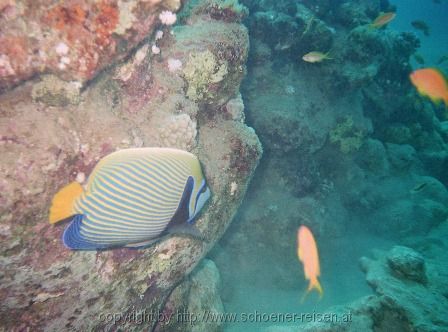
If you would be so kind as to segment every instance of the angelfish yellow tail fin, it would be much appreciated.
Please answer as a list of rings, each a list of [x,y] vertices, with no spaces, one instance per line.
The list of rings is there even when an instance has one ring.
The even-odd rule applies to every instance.
[[[77,198],[82,194],[83,190],[82,186],[77,182],[72,182],[66,186],[61,189],[54,197],[51,204],[49,216],[49,223],[53,224],[63,220],[73,215],[74,213],[73,208],[73,204],[76,198]]]

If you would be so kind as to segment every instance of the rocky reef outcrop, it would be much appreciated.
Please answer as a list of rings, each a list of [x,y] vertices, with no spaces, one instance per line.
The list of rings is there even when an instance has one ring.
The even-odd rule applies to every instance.
[[[112,63],[127,57],[130,51],[150,36],[156,26],[160,24],[159,15],[164,11],[177,12],[184,1],[179,0],[159,1],[142,1],[138,0],[126,1],[57,1],[7,0],[0,3],[0,22],[2,29],[0,36],[0,91],[20,83],[36,75],[44,73],[55,75],[67,81],[75,81],[83,83],[94,78],[100,71]]]
[[[0,200],[0,265],[0,323],[4,331],[41,330],[146,330],[155,328],[166,303],[173,304],[172,290],[191,272],[228,226],[245,193],[248,183],[262,153],[255,131],[244,124],[244,106],[239,95],[239,85],[244,76],[248,49],[248,32],[240,22],[243,15],[237,2],[221,7],[213,1],[205,0],[195,7],[184,5],[176,26],[164,25],[159,15],[165,10],[174,12],[180,8],[181,1],[161,1],[109,1],[53,2],[48,11],[29,1],[8,1],[0,7],[2,27],[1,36],[0,82],[4,92],[0,96],[0,169],[2,174]],[[197,226],[204,235],[205,241],[181,236],[170,237],[145,250],[120,249],[95,252],[78,252],[66,250],[60,240],[63,227],[50,225],[47,220],[50,201],[59,188],[73,180],[83,183],[99,159],[118,148],[158,146],[186,149],[198,155],[212,193],[211,202],[197,221]],[[193,295],[196,285],[214,271],[208,264],[183,286]],[[143,321],[135,318],[143,311],[149,315]],[[5,43],[5,39],[14,32],[16,40]],[[186,306],[200,306],[191,299]]]
[[[161,315],[163,317],[171,317],[173,318],[159,321],[155,331],[179,332],[188,331],[207,331],[214,332],[222,331],[224,322],[219,319],[219,315],[224,315],[224,308],[220,297],[221,285],[220,274],[215,264],[211,260],[205,259],[198,266],[189,278],[176,287],[170,295],[165,305],[164,310]]]
[[[448,303],[446,291],[448,271],[447,266],[447,246],[444,240],[447,235],[448,225],[446,222],[428,233],[428,240],[416,239],[408,239],[407,244],[411,247],[401,246],[394,246],[389,251],[375,250],[371,258],[363,257],[359,260],[361,267],[365,273],[367,281],[376,294],[357,300],[348,305],[333,307],[326,311],[330,315],[336,315],[340,317],[348,313],[350,317],[349,321],[335,320],[327,322],[315,322],[303,324],[299,327],[270,326],[264,330],[268,332],[319,331],[331,332],[374,331],[445,331],[448,327],[448,320],[445,313],[448,309]]]
[[[395,246],[388,251],[375,251],[372,258],[363,257],[360,261],[362,268],[366,274],[367,283],[374,289],[376,295],[358,301],[347,307],[342,307],[334,310],[343,312],[351,311],[354,321],[350,324],[336,324],[332,326],[321,324],[322,331],[359,331],[362,327],[362,331],[389,331],[393,329],[399,331],[445,331],[448,327],[448,321],[445,314],[448,309],[448,301],[446,295],[446,287],[448,271],[446,267],[448,257],[446,253],[446,245],[443,240],[447,234],[447,222],[432,230],[429,235],[429,241],[415,240],[408,240],[408,244],[414,247],[419,251],[403,246]],[[311,324],[302,331],[313,331],[317,326]]]

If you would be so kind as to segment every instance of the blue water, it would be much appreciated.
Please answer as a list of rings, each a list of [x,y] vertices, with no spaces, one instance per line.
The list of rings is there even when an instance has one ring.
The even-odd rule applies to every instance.
[[[442,55],[448,55],[448,33],[447,29],[448,4],[446,1],[439,4],[432,1],[410,0],[400,0],[392,2],[397,6],[398,17],[390,24],[390,28],[399,31],[412,31],[417,33],[421,41],[421,47],[418,52],[423,56],[426,61],[427,65],[434,66]],[[409,23],[417,19],[427,22],[430,28],[430,35],[426,37],[423,33],[414,29]],[[448,67],[446,62],[444,68]]]
[[[248,124],[254,128],[262,141],[265,153],[238,214],[222,239],[208,256],[218,265],[222,279],[221,296],[226,312],[238,315],[325,312],[335,306],[348,304],[374,292],[367,284],[358,263],[361,257],[371,255],[373,249],[386,249],[416,237],[423,239],[432,228],[446,221],[446,214],[438,215],[426,205],[430,201],[443,207],[447,202],[448,176],[446,172],[448,137],[440,128],[446,125],[442,106],[437,106],[418,96],[408,80],[409,73],[419,66],[412,55],[418,52],[425,60],[425,66],[435,66],[448,73],[448,61],[437,66],[437,61],[448,52],[448,1],[437,4],[430,0],[393,1],[397,8],[397,18],[379,33],[384,40],[401,32],[410,32],[420,40],[420,47],[400,60],[401,71],[394,73],[394,63],[386,70],[380,69],[374,76],[358,83],[354,78],[351,85],[338,85],[344,66],[354,66],[346,72],[355,75],[370,66],[382,66],[403,55],[397,53],[388,60],[373,47],[359,50],[346,39],[352,27],[341,27],[331,11],[325,14],[313,13],[333,30],[333,43],[331,47],[324,41],[303,39],[297,44],[286,37],[294,28],[285,23],[279,24],[280,28],[259,18],[264,15],[274,21],[278,14],[295,16],[295,1],[263,2],[245,1],[251,12],[246,22],[251,36],[252,47],[248,73],[242,89]],[[314,292],[301,302],[307,284],[296,253],[296,230],[303,223],[308,224],[316,235],[321,261],[321,283],[325,292],[321,301]],[[347,153],[341,152],[342,148],[330,140],[331,131],[346,119],[351,119],[357,129],[347,135],[362,132],[363,145]],[[280,331],[282,327],[299,325],[271,320],[262,322],[234,322],[225,324],[225,331]],[[303,62],[300,56],[312,50],[326,51],[330,48],[338,59],[313,66]],[[409,23],[416,19],[425,21],[430,26],[430,36],[426,37]],[[411,191],[423,183],[431,183],[433,190]],[[320,1],[303,1],[312,12]],[[367,61],[359,61],[351,56],[362,52]],[[270,30],[263,34],[263,24],[270,25]],[[407,94],[412,101],[400,102]]]

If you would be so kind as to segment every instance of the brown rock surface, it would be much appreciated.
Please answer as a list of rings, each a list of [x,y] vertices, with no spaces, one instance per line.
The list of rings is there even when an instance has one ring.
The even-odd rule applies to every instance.
[[[0,2],[0,24],[2,28],[0,32],[0,90],[13,86],[37,74],[50,73],[68,81],[79,81],[83,83],[95,77],[99,71],[112,63],[122,59],[157,27],[160,23],[158,15],[163,10],[177,11],[181,5],[181,0],[103,0],[99,1],[87,0],[70,1],[66,0],[55,1],[43,0],[7,0]]]
[[[166,28],[162,39],[146,41],[120,65],[109,65],[117,56],[110,48],[112,44],[118,45],[115,34],[109,35],[99,62],[110,66],[86,86],[66,81],[74,79],[82,81],[93,77],[103,65],[98,65],[88,72],[70,71],[71,65],[60,71],[52,60],[45,64],[45,71],[53,74],[28,81],[0,95],[0,169],[2,176],[0,183],[0,281],[0,325],[5,331],[18,330],[45,331],[103,329],[147,330],[155,326],[157,319],[141,323],[132,314],[139,311],[156,312],[161,310],[170,292],[197,264],[228,226],[245,193],[248,183],[261,155],[261,146],[254,131],[225,112],[227,100],[239,97],[239,85],[244,75],[248,46],[247,30],[238,23],[216,21],[195,11],[194,24],[177,26],[172,34]],[[83,182],[101,157],[118,149],[142,146],[165,146],[186,149],[198,155],[213,196],[196,223],[207,239],[203,242],[188,237],[172,236],[145,250],[71,251],[63,246],[60,239],[64,227],[47,223],[50,200],[60,187],[74,180]],[[208,49],[217,63],[226,63],[227,71],[219,80],[213,79],[215,67],[210,66],[210,76],[185,75],[183,69],[193,53],[202,53]],[[122,50],[128,50],[151,31],[153,16],[149,15],[145,22],[135,21],[139,29],[129,28],[123,33],[133,35],[132,41]],[[1,82],[8,86],[39,72],[42,64],[12,67],[17,73]],[[29,27],[35,23],[38,36],[47,27],[36,15],[36,21],[28,22],[23,38],[31,38]],[[200,85],[203,98],[189,99],[186,93],[190,84]],[[70,17],[71,23],[80,25],[80,18],[93,22],[100,11],[96,8],[93,15]],[[160,1],[141,1],[136,4],[157,10],[161,5]],[[1,9],[2,16],[8,8],[25,8],[18,2],[11,2]],[[2,32],[3,36],[21,18],[13,17]],[[171,68],[168,59],[180,60],[182,68]],[[70,2],[72,7],[85,9],[85,2]],[[151,46],[157,42],[161,54],[153,54]],[[106,2],[97,2],[94,6],[106,6]],[[50,34],[47,41],[50,46],[54,36]],[[46,47],[42,44],[32,44],[39,49]],[[144,16],[145,10],[138,10],[139,15]],[[28,42],[24,42],[23,50],[27,49]]]

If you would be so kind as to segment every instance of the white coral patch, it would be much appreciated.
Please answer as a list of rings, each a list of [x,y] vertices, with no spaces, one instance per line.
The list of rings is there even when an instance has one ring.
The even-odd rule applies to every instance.
[[[197,136],[196,122],[190,118],[189,114],[180,114],[168,118],[166,125],[159,129],[160,133],[159,135],[162,145],[166,147],[179,148],[179,149],[188,150],[192,148],[196,143],[196,134]]]
[[[68,54],[69,50],[69,48],[64,42],[60,42],[56,45],[55,49],[57,54],[61,56]]]
[[[160,54],[160,49],[157,45],[153,44],[151,49],[153,54]]]
[[[163,37],[163,32],[162,30],[158,30],[155,35],[155,40],[159,40],[160,39]]]
[[[8,76],[15,75],[15,71],[12,66],[11,64],[8,56],[3,54],[0,54],[0,75],[3,76]]]
[[[182,63],[179,59],[169,58],[167,61],[168,69],[170,72],[174,72],[180,70],[182,67]]]
[[[226,110],[231,116],[234,121],[244,122],[245,117],[244,112],[244,105],[243,100],[241,95],[240,95],[236,98],[232,99],[227,102],[226,106]]]
[[[163,11],[159,14],[159,18],[163,25],[172,25],[176,22],[177,18],[176,14],[170,11],[166,10],[164,11]]]
[[[133,13],[133,11],[137,3],[134,1],[128,1],[130,2],[119,0],[118,2],[119,12],[119,16],[118,23],[114,31],[116,33],[120,35],[124,34],[125,33],[127,29],[131,28],[133,24],[136,20],[136,18]]]
[[[84,173],[82,172],[78,172],[77,176],[76,177],[76,182],[80,183],[80,184],[84,183],[86,177]]]
[[[238,186],[236,182],[232,182],[231,184],[230,191],[230,195],[233,196],[234,196],[234,195],[236,192],[238,188]]]
[[[133,63],[135,64],[133,65],[139,65],[144,59],[147,53],[149,46],[146,44],[137,51],[135,55]]]
[[[65,64],[69,64],[71,61],[69,57],[63,56],[62,58],[61,56],[60,62]]]

